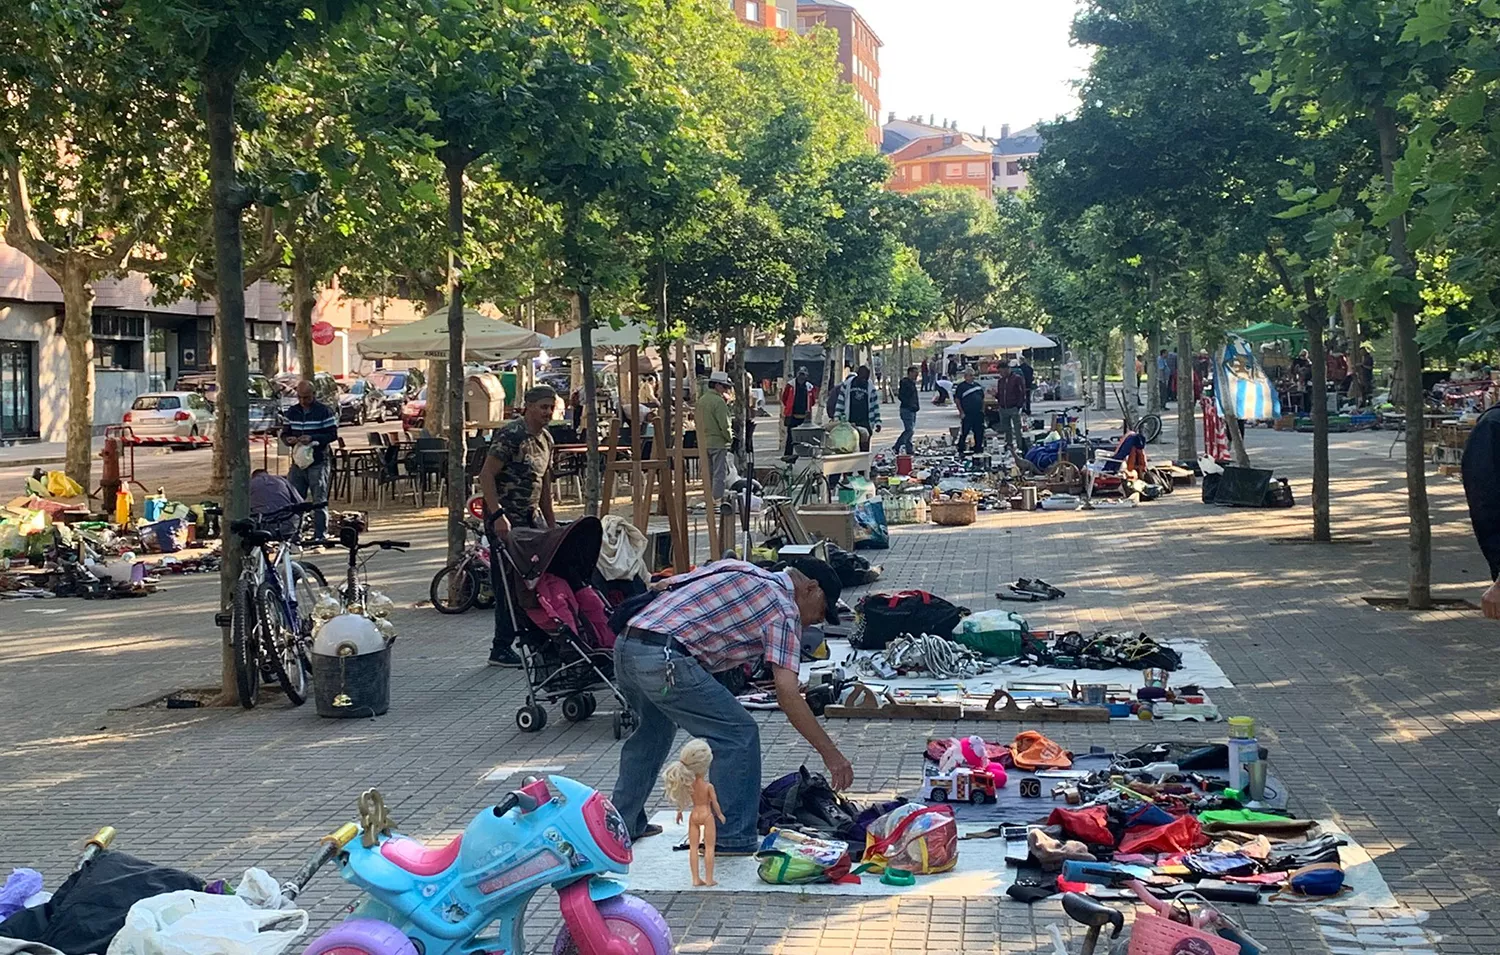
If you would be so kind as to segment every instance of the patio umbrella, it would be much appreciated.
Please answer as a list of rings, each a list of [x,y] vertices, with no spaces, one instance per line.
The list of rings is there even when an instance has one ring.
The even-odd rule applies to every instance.
[[[959,345],[945,349],[945,354],[957,354],[975,356],[996,356],[1009,352],[1027,349],[1044,349],[1057,347],[1055,341],[1029,329],[1014,327],[1001,327],[987,330],[972,337]]]
[[[594,328],[592,332],[592,345],[595,350],[621,350],[631,347],[644,346],[648,332],[645,327],[636,323],[626,323],[616,330],[607,323]],[[551,356],[570,359],[581,352],[581,335],[578,328],[549,340],[547,350]]]
[[[1306,332],[1298,328],[1268,321],[1264,321],[1235,332],[1230,333],[1251,343],[1261,343],[1280,340],[1293,341],[1303,341],[1306,337]]]
[[[368,359],[446,359],[448,355],[448,312],[441,309],[418,321],[361,341],[356,346],[361,357]],[[463,314],[465,333],[466,358],[485,358],[498,354],[514,355],[522,352],[540,350],[545,344],[545,338],[535,332],[486,316],[476,311],[465,310]]]

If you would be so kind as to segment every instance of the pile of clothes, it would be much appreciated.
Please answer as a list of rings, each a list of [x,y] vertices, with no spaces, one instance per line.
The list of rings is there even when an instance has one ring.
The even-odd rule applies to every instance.
[[[1028,634],[1022,639],[1021,661],[1037,665],[1067,669],[1092,669],[1099,670],[1121,668],[1139,670],[1151,668],[1174,673],[1182,667],[1182,658],[1180,653],[1144,633],[1100,631],[1086,637],[1077,631],[1069,631],[1048,639],[1038,634]]]

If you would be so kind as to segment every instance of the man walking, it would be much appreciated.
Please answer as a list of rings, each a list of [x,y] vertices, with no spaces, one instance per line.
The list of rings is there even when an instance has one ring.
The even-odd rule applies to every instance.
[[[1482,606],[1485,617],[1500,620],[1500,405],[1485,411],[1475,424],[1466,445],[1461,463],[1463,483],[1472,525],[1480,548],[1487,561],[1492,581],[1482,597]]]
[[[557,392],[548,385],[538,385],[524,392],[522,416],[496,430],[478,479],[484,501],[486,531],[492,549],[491,582],[496,598],[494,636],[489,661],[490,666],[520,667],[522,662],[514,649],[515,632],[499,572],[501,541],[509,536],[514,527],[549,528],[556,525],[553,509],[552,472],[553,441],[547,426],[556,410]]]
[[[870,434],[881,432],[881,417],[879,392],[871,378],[871,371],[868,366],[860,365],[854,376],[847,379],[843,384],[835,417],[864,430],[861,442],[861,451],[869,449]]]
[[[958,454],[961,459],[965,453],[965,442],[968,435],[972,434],[974,438],[973,453],[980,453],[984,447],[984,396],[983,387],[974,380],[974,371],[970,368],[965,368],[962,381],[954,389],[954,399],[960,414],[961,428],[958,443]]]
[[[338,420],[336,413],[315,399],[312,383],[304,378],[296,384],[297,403],[284,411],[281,442],[292,449],[293,462],[287,475],[291,485],[306,501],[325,504],[313,513],[313,538],[318,541],[325,540],[328,521],[329,462],[327,448],[337,440]]]
[[[786,432],[784,456],[792,457],[794,445],[793,430],[807,423],[811,409],[816,406],[818,387],[809,380],[808,369],[804,367],[798,367],[794,380],[784,387],[781,398],[782,414]]]
[[[912,364],[907,370],[907,375],[899,382],[898,393],[899,414],[903,425],[903,431],[896,442],[893,451],[898,454],[905,448],[907,454],[914,454],[913,436],[917,413],[920,407],[920,401],[917,387],[918,367]]]
[[[1019,372],[1024,382],[1025,390],[1023,413],[1028,416],[1032,413],[1031,404],[1031,398],[1034,387],[1035,380],[1033,367],[1026,356],[1022,355],[1019,361]]]
[[[921,391],[924,392],[931,390],[932,384],[932,374],[928,359],[924,358],[921,363],[920,368],[920,381]]]
[[[1026,445],[1022,423],[1022,413],[1026,397],[1024,381],[1020,375],[1014,373],[1008,361],[1002,361],[998,369],[999,379],[995,391],[999,413],[999,429],[1003,439],[1017,459],[1026,451]]]
[[[707,451],[711,495],[715,504],[723,499],[727,480],[728,458],[733,441],[732,417],[726,396],[732,387],[728,372],[717,370],[711,373],[707,386],[695,406],[695,421],[698,440]]]
[[[672,579],[649,605],[634,616],[615,646],[615,679],[640,724],[621,747],[619,773],[612,798],[633,839],[659,834],[661,828],[649,825],[644,806],[654,791],[678,729],[708,742],[715,755],[710,774],[726,820],[717,833],[718,854],[749,854],[756,849],[762,754],[758,723],[712,674],[764,659],[772,672],[777,700],[792,725],[824,759],[833,789],[846,789],[852,781],[852,767],[823,729],[797,687],[803,627],[840,621],[837,603],[841,588],[837,573],[824,562],[807,559],[778,574],[728,559]]]

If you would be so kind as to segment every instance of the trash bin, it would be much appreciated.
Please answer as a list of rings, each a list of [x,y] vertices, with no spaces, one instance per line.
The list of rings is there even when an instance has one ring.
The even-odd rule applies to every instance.
[[[318,631],[313,642],[313,676],[316,710],[320,716],[334,718],[358,718],[382,715],[389,711],[391,646],[372,620],[358,614],[346,613],[329,619]]]

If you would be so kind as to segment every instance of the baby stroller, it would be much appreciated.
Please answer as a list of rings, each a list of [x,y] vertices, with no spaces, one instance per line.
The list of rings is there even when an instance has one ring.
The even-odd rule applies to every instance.
[[[614,633],[609,629],[607,604],[591,585],[604,536],[599,519],[587,517],[553,529],[514,528],[504,546],[499,567],[503,585],[497,599],[504,599],[513,624],[529,688],[525,704],[516,712],[516,725],[524,732],[538,732],[546,726],[547,712],[540,704],[561,702],[562,715],[570,722],[581,722],[596,712],[595,690],[607,690],[619,702],[613,725],[616,740],[631,734],[637,722],[613,679]]]

